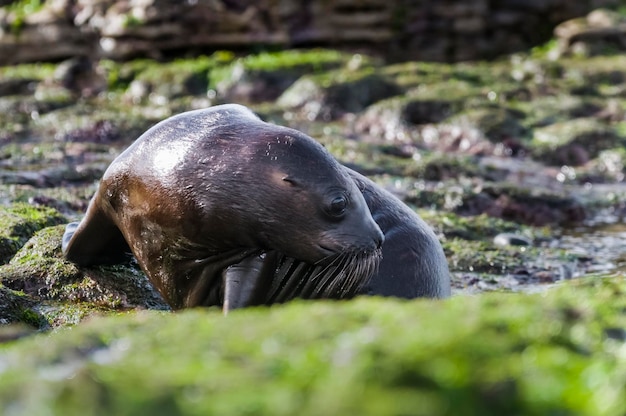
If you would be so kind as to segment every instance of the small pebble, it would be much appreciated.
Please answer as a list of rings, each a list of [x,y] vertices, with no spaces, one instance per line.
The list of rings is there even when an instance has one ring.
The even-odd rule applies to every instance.
[[[500,233],[494,237],[493,241],[495,245],[502,246],[532,246],[532,241],[528,238],[522,235],[510,233]]]

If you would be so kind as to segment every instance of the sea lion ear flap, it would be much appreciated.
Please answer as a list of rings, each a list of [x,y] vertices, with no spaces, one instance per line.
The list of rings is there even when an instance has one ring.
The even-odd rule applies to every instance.
[[[286,175],[281,178],[283,182],[285,182],[292,186],[297,186],[299,185],[297,181],[293,178],[288,175]]]

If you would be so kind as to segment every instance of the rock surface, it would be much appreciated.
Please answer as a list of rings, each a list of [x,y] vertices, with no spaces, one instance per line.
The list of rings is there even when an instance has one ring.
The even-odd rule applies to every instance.
[[[388,64],[364,54],[322,49],[254,53],[243,57],[229,51],[159,63],[146,59],[123,62],[91,59],[0,68],[0,210],[3,263],[0,273],[0,413],[13,414],[377,414],[625,414],[624,317],[626,222],[626,110],[626,58],[609,50],[598,56],[563,55],[555,60],[556,41],[489,63],[442,64],[419,62]],[[63,223],[81,218],[105,168],[124,148],[151,125],[171,114],[233,100],[248,104],[266,120],[302,130],[320,141],[343,163],[362,172],[409,204],[435,229],[449,261],[455,297],[444,302],[363,298],[352,302],[296,302],[283,306],[238,311],[224,318],[218,310],[195,310],[170,314],[132,261],[112,267],[78,268],[64,261],[59,250]],[[314,103],[307,107],[277,98],[291,95],[302,78],[313,88],[290,101]],[[547,2],[525,2],[544,11]],[[513,245],[514,238],[529,244]]]
[[[49,0],[40,2],[10,1],[0,9],[0,65],[24,62],[56,60],[78,56],[119,59],[141,56],[159,57],[171,52],[273,45],[283,47],[360,45],[391,58],[448,61],[488,58],[534,46],[549,38],[553,27],[566,19],[581,16],[598,6],[619,4],[618,0],[593,0],[585,3],[562,0],[525,2],[474,0],[470,2],[457,0],[435,3],[426,0],[394,1],[374,0],[308,1],[290,0],[246,2],[220,0],[184,2],[164,0],[130,1],[96,0]],[[575,29],[568,39],[570,45],[583,36]]]

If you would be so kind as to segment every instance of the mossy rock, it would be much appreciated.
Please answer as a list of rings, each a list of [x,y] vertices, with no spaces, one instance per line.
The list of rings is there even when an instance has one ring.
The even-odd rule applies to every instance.
[[[590,162],[581,173],[581,180],[583,180],[591,183],[596,182],[622,182],[626,176],[626,148],[617,148],[615,149],[601,151],[596,159]]]
[[[306,119],[312,120],[316,119],[329,121],[336,119],[346,113],[358,113],[376,102],[401,93],[400,88],[388,78],[378,73],[371,68],[366,68],[358,71],[342,70],[332,71],[319,75],[308,75],[300,78],[278,98],[277,104],[284,108],[301,112]]]
[[[555,95],[541,95],[525,101],[516,100],[508,103],[511,109],[526,116],[519,121],[526,129],[541,128],[552,124],[564,122],[578,118],[592,118],[601,111],[606,104],[605,100],[597,97],[591,97],[569,94],[565,92]],[[588,86],[586,82],[583,86]]]
[[[537,258],[537,254],[531,249],[520,249],[519,247],[509,246],[504,247],[495,245],[492,241],[480,240],[471,241],[455,237],[451,238],[446,238],[442,243],[448,262],[451,272],[466,272],[481,273],[499,275],[512,272],[517,269],[522,269],[527,270],[532,262]]]
[[[16,203],[8,207],[0,207],[0,264],[3,264],[10,260],[35,232],[45,227],[67,222],[66,218],[57,211],[51,208],[43,207],[33,207],[24,203]]]
[[[384,143],[387,142],[405,142],[409,141],[418,134],[414,126],[410,125],[404,118],[404,109],[409,99],[405,96],[399,96],[382,100],[369,106],[358,116],[354,126],[356,132],[360,134],[365,134],[373,140]]]
[[[211,87],[217,91],[217,97],[220,101],[256,103],[272,101],[276,99],[297,80],[304,75],[322,73],[329,70],[339,68],[347,64],[353,55],[349,54],[343,54],[337,51],[322,49],[313,49],[309,50],[296,50],[273,52],[265,52],[240,58],[227,65],[215,68],[211,73]]]
[[[453,213],[449,213],[425,210],[420,210],[419,214],[438,234],[442,234],[447,239],[458,238],[466,240],[490,240],[498,234],[507,233],[519,233],[527,236],[531,239],[535,234],[542,237],[545,233],[543,229],[525,226],[518,223],[488,216],[484,214],[473,216],[460,216]]]
[[[545,293],[533,295],[493,293],[438,301],[419,300],[411,302],[367,297],[345,302],[293,302],[283,306],[240,310],[223,317],[218,310],[194,309],[175,314],[141,313],[91,320],[76,328],[28,338],[1,346],[0,409],[25,414],[133,415],[137,414],[168,415],[216,414],[225,415],[278,415],[361,414],[365,415],[534,414],[611,415],[626,413],[626,366],[622,354],[626,323],[626,278],[618,276],[573,281]]]
[[[454,156],[440,152],[432,152],[419,159],[408,164],[403,171],[403,175],[431,181],[443,181],[455,178],[464,177],[482,177],[487,178],[489,175],[488,169],[483,167],[478,164],[475,157],[459,155]]]
[[[134,76],[132,83],[141,84],[146,95],[151,94],[170,100],[176,98],[191,95],[206,95],[209,83],[209,72],[217,65],[208,57],[199,57],[195,59],[176,60],[172,62],[163,64],[164,63],[149,62],[144,69],[140,71]],[[110,74],[109,79],[109,83],[113,82]],[[132,98],[145,98],[140,96],[136,97]],[[130,91],[131,97],[134,92]],[[117,74],[118,78],[122,74]]]
[[[582,165],[594,158],[603,150],[622,147],[626,144],[626,140],[619,135],[617,131],[610,126],[593,118],[580,118],[557,123],[541,128],[535,129],[532,142],[532,153],[535,158],[551,164],[577,166]]]
[[[65,225],[46,228],[36,233],[13,258],[9,264],[0,267],[0,281],[5,287],[22,292],[38,303],[50,325],[54,326],[77,322],[93,313],[116,311],[137,308],[168,309],[168,307],[137,266],[130,263],[118,265],[81,268],[65,260],[62,256],[60,244]],[[53,305],[46,310],[42,305]]]
[[[493,107],[489,108],[484,108],[472,109],[465,111],[447,119],[446,123],[459,126],[475,128],[483,133],[491,142],[500,143],[507,140],[518,138],[525,136],[527,131],[519,121],[525,117],[523,113],[513,111],[500,107]]]
[[[477,192],[473,192],[464,198],[462,205],[458,206],[455,212],[462,215],[472,215],[483,213],[502,219],[519,223],[538,226],[551,225],[566,225],[581,224],[588,215],[586,208],[580,200],[575,197],[564,192],[559,192],[544,188],[526,188],[503,183],[501,184],[487,184]]]
[[[7,288],[0,284],[0,326],[9,324],[20,323],[26,323],[39,328],[39,318],[32,319],[34,315],[28,313],[35,304],[35,302],[26,295]]]

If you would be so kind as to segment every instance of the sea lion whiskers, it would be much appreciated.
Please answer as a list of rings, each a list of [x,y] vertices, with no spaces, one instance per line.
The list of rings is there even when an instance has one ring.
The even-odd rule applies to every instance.
[[[342,261],[335,275],[335,278],[329,281],[328,287],[323,290],[322,295],[327,296],[333,293],[339,298],[351,297],[358,293],[362,287],[366,285],[372,277],[377,272],[382,256],[382,249],[363,251],[356,253],[341,253]]]
[[[378,266],[382,257],[380,248],[374,250],[366,250],[358,252],[343,252],[335,255],[335,258],[324,267],[313,275],[310,280],[309,285],[314,285],[311,297],[315,298],[320,297],[342,298],[355,296],[361,288],[366,285],[378,269]],[[337,291],[341,288],[341,292]]]

